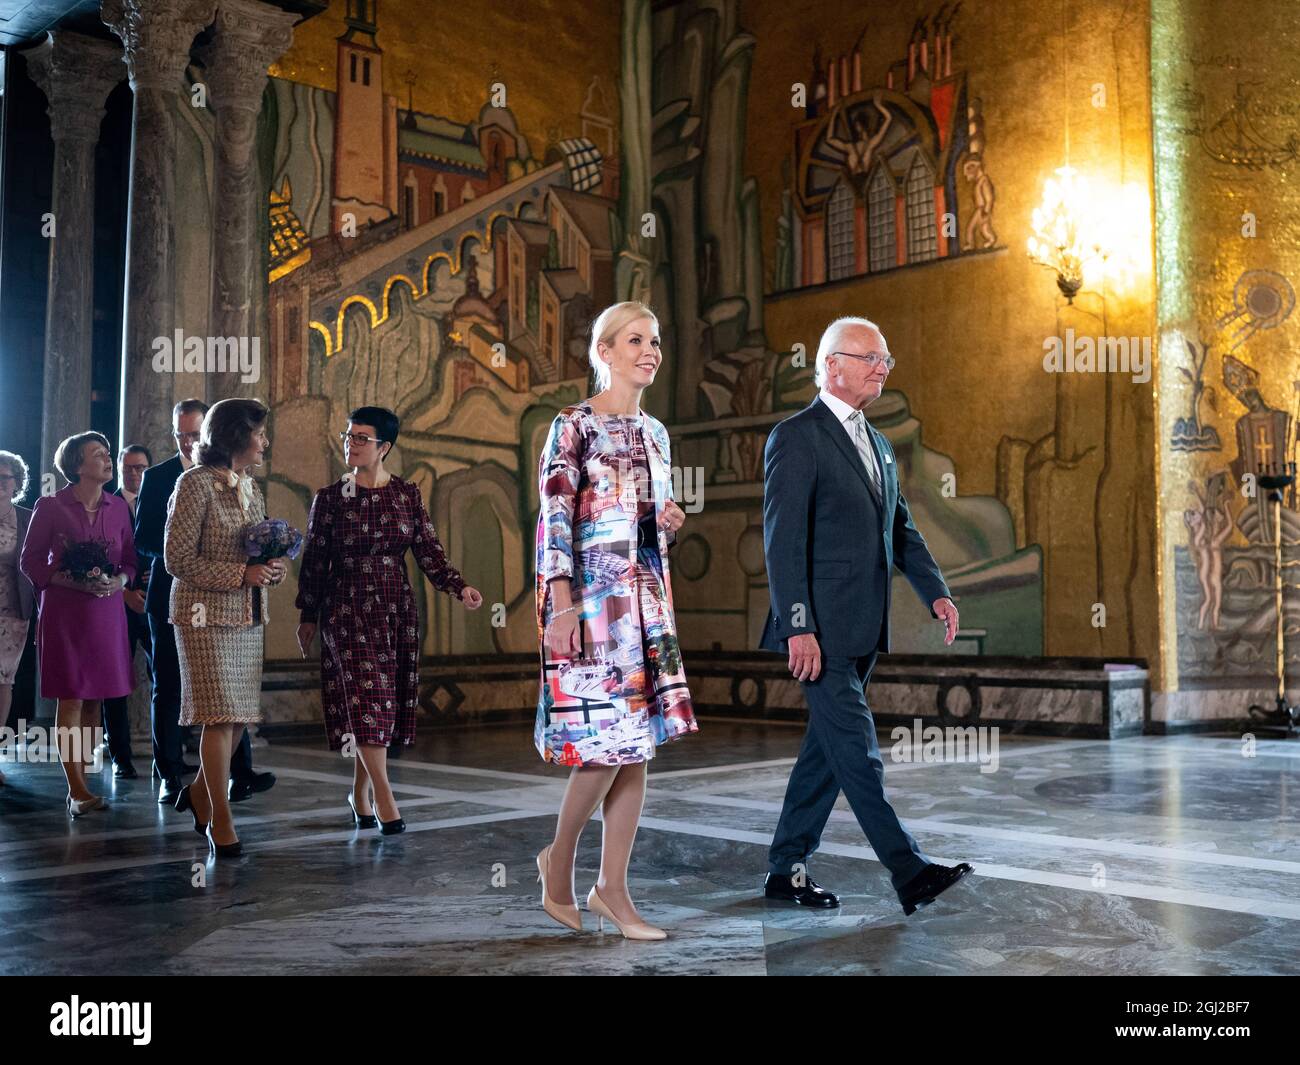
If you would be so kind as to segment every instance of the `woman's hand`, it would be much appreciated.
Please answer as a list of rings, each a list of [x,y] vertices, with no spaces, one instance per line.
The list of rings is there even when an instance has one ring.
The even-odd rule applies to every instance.
[[[545,642],[552,659],[567,659],[581,656],[582,646],[578,614],[575,609],[552,619],[546,628]]]
[[[276,582],[276,569],[270,564],[250,564],[246,566],[244,575],[243,584],[249,587],[266,586]]]
[[[318,624],[304,622],[299,625],[297,629],[297,641],[304,659],[308,656],[317,633]]]
[[[65,571],[57,571],[50,577],[50,584],[95,597],[101,597],[109,588],[108,578],[101,577],[89,578],[81,581]]]
[[[269,561],[267,567],[273,572],[273,578],[271,582],[274,585],[281,583],[287,574],[288,568],[286,559],[280,558],[276,558]]]
[[[460,593],[460,599],[468,609],[474,610],[479,608],[483,601],[482,594],[476,589],[470,586],[465,586]]]
[[[111,577],[104,575],[93,577],[84,582],[84,590],[98,598],[105,598],[117,593],[124,587],[126,580],[124,573]]]
[[[666,500],[659,521],[660,526],[668,532],[675,534],[685,522],[685,514],[679,506],[673,500]]]

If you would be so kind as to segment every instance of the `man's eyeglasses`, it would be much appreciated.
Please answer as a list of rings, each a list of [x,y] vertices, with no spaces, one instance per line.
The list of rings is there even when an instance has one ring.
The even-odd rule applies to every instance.
[[[867,363],[868,369],[873,369],[882,362],[887,371],[891,370],[897,364],[894,356],[881,356],[876,353],[872,353],[865,355],[836,351],[829,354],[840,355],[861,360]]]
[[[362,446],[371,443],[379,443],[384,441],[362,434],[351,433],[344,431],[339,433],[340,439],[349,441],[355,445]]]
[[[173,431],[173,436],[179,441],[192,443],[200,439],[201,433],[196,431],[184,433]]]

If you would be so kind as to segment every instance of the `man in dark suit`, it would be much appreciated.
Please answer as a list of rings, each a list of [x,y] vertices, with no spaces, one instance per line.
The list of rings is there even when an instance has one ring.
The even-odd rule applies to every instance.
[[[773,427],[765,451],[764,539],[771,605],[759,646],[788,655],[791,673],[802,683],[809,708],[808,728],[791,776],[770,851],[764,897],[815,907],[838,907],[839,899],[806,876],[807,858],[815,851],[841,789],[879,859],[887,868],[906,915],[927,904],[972,869],[967,863],[945,868],[926,859],[884,795],[884,768],[865,691],[877,654],[888,653],[891,574],[896,565],[934,616],[945,624],[945,642],[951,645],[958,628],[958,613],[941,573],[901,494],[893,451],[887,440],[866,421],[864,408],[879,397],[893,360],[880,329],[864,318],[840,318],[826,329],[817,352],[818,395],[808,407]]]
[[[128,697],[118,697],[103,701],[102,715],[106,738],[114,767],[114,777],[134,780],[138,775],[132,760],[128,706]],[[137,647],[143,647],[152,682],[152,671],[148,664],[152,660],[150,632],[145,614],[145,590],[148,572],[142,566],[134,581],[123,592],[129,643],[129,658],[133,663]],[[115,494],[127,501],[133,520],[144,473],[152,463],[149,453],[143,445],[127,445],[118,454],[118,487]]]
[[[164,566],[163,552],[168,506],[174,487],[182,472],[193,464],[191,453],[198,440],[207,404],[197,399],[183,399],[173,409],[173,434],[179,453],[145,472],[136,509],[135,537],[137,554],[151,562],[145,606],[151,638],[153,687],[151,713],[155,774],[163,780],[158,802],[174,802],[182,785],[182,773],[197,772],[197,767],[183,764],[180,712],[181,684],[174,630],[168,619],[172,578]],[[232,755],[229,800],[236,803],[273,786],[276,778],[270,772],[254,773],[248,729]]]

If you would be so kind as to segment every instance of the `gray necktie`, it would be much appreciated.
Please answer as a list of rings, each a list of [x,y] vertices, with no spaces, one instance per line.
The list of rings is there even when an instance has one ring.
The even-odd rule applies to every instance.
[[[877,500],[882,499],[880,473],[872,446],[869,440],[863,412],[859,410],[853,412],[850,418],[853,428],[854,439],[861,458],[866,468],[871,485]]]

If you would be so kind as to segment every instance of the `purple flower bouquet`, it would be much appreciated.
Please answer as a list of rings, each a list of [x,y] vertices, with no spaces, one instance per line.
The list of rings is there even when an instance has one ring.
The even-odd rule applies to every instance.
[[[109,561],[107,544],[103,541],[95,540],[86,541],[65,541],[65,547],[59,567],[60,571],[68,573],[75,580],[84,582],[100,576],[112,577],[118,572],[116,566]]]
[[[267,519],[248,528],[244,535],[244,548],[252,564],[265,564],[271,560],[286,556],[291,559],[296,559],[301,549],[303,538],[302,533],[281,519]]]

